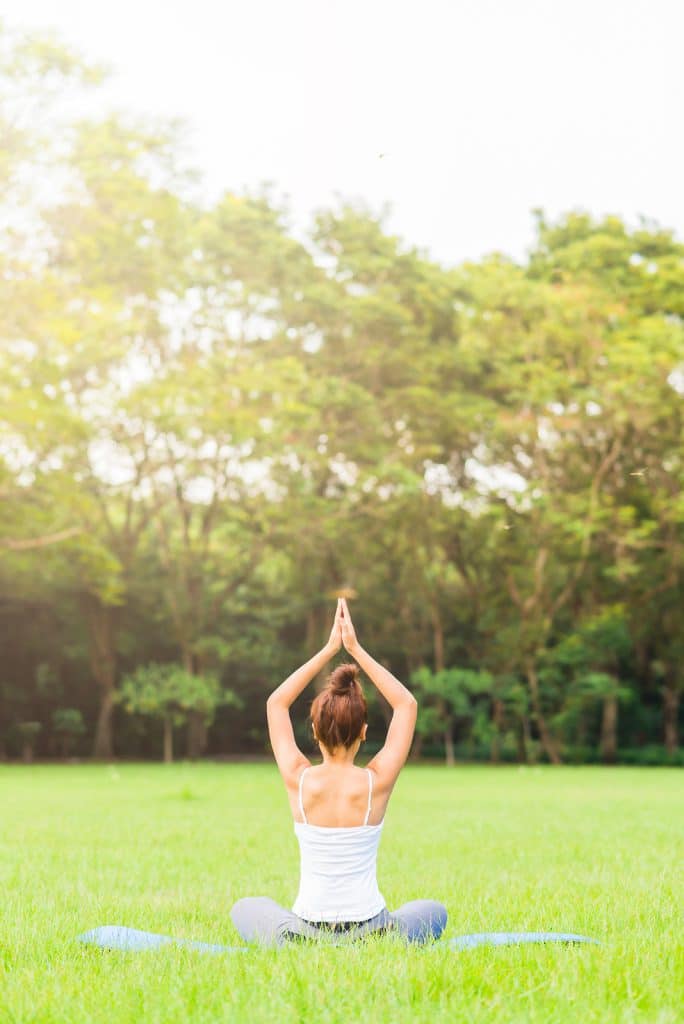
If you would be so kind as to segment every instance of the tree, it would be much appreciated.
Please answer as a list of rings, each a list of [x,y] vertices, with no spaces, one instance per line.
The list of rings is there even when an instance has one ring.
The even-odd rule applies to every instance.
[[[15,731],[21,742],[22,756],[22,760],[27,764],[33,762],[35,744],[39,735],[42,730],[42,723],[35,721],[24,721],[16,724]]]
[[[429,704],[423,708],[424,721],[421,725],[421,731],[429,724],[433,728],[438,722],[443,732],[447,765],[455,765],[454,740],[453,732],[455,724],[466,725],[472,722],[475,716],[479,699],[489,694],[493,682],[488,673],[464,668],[446,668],[433,673],[425,667],[418,670],[412,675],[411,682],[423,695]],[[431,714],[432,708],[436,709],[438,715]]]
[[[211,722],[216,709],[221,703],[230,703],[235,697],[229,690],[222,690],[216,677],[210,674],[199,675],[187,671],[178,665],[165,665],[153,663],[140,667],[123,678],[117,698],[128,713],[136,713],[161,719],[163,723],[163,739],[164,761],[170,763],[173,758],[173,727],[186,723],[191,713],[199,713],[207,723]]]
[[[490,746],[492,755],[560,760],[565,749],[600,745],[604,758],[620,758],[620,746],[662,739],[676,758],[682,716],[684,608],[684,416],[684,247],[671,232],[646,221],[631,229],[618,218],[570,214],[553,223],[539,213],[533,252],[519,264],[498,255],[447,270],[387,231],[382,219],[358,204],[322,211],[305,239],[272,191],[230,194],[200,207],[192,199],[175,129],[160,122],[105,115],[80,124],[61,100],[96,86],[101,74],[54,41],[0,31],[0,214],[6,228],[0,242],[0,636],[4,652],[0,725],[37,720],[46,730],[57,707],[71,708],[95,724],[94,751],[112,757],[115,696],[122,671],[178,660],[190,675],[221,674],[246,700],[240,715],[221,714],[210,740],[262,747],[266,737],[259,703],[274,678],[322,639],[327,603],[340,586],[359,594],[358,619],[382,660],[407,677],[427,666],[434,675],[456,665],[490,675],[486,694],[427,693],[419,733]],[[202,711],[187,711],[189,752],[197,756],[208,739]],[[618,604],[630,640],[617,655],[608,619]],[[49,664],[58,682],[50,692],[36,682],[40,664]],[[120,752],[136,745],[130,732]],[[388,715],[382,700],[371,714]]]
[[[76,740],[85,733],[85,724],[80,710],[72,708],[60,708],[53,713],[52,720],[53,731],[58,738],[62,757],[67,758],[71,753]]]

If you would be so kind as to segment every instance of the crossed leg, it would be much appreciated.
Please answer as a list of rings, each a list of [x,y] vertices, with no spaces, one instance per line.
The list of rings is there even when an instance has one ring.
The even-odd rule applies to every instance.
[[[406,903],[391,913],[391,917],[407,940],[412,943],[422,944],[432,939],[438,939],[446,927],[447,917],[446,908],[440,902],[431,900],[415,900]]]
[[[264,946],[278,946],[291,939],[302,938],[321,939],[321,932],[269,897],[247,897],[237,901],[231,910],[231,918],[242,938],[248,942],[255,942]],[[411,943],[421,944],[440,937],[446,925],[447,910],[440,902],[429,900],[414,900],[405,904],[396,911],[379,915],[353,932],[334,938],[345,941],[377,931],[384,931],[395,928]]]
[[[248,942],[254,942],[266,946],[280,945],[292,936],[315,937],[316,931],[291,911],[283,907],[269,897],[246,897],[237,901],[231,909],[231,919],[243,939]]]

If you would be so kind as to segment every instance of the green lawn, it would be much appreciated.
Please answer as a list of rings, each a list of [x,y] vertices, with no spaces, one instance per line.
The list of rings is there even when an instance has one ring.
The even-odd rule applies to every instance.
[[[297,849],[285,796],[275,769],[268,765],[0,767],[0,1023],[89,1022],[167,1024],[186,1022],[415,1022],[466,1021],[681,1022],[684,1018],[684,776],[678,770],[658,769],[411,767],[401,777],[388,813],[380,851],[379,883],[390,907],[420,896],[442,899],[449,911],[448,935],[489,930],[564,930],[595,936],[604,944],[600,947],[535,946],[454,952],[440,946],[408,949],[387,937],[352,947],[311,946],[252,951],[247,955],[209,956],[178,949],[135,955],[86,949],[74,941],[78,933],[102,924],[120,924],[202,940],[239,942],[228,915],[233,901],[246,894],[266,894],[291,905],[297,883]]]

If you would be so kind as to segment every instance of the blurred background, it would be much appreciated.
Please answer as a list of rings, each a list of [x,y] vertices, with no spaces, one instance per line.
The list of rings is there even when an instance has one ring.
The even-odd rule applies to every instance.
[[[684,681],[684,148],[680,128],[684,78],[679,51],[684,15],[678,3],[390,2],[194,3],[90,3],[5,0],[0,49],[0,759],[264,756],[268,751],[264,707],[267,693],[327,639],[337,594],[348,595],[361,642],[417,692],[420,708],[414,759],[684,764],[680,743]],[[370,749],[380,742],[389,711],[378,698],[371,705]],[[299,740],[310,751],[305,695],[296,715]]]

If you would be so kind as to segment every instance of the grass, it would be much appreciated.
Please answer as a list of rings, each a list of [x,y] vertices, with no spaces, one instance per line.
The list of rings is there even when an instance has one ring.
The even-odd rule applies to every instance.
[[[390,907],[420,896],[442,899],[450,911],[447,935],[492,930],[563,930],[598,937],[602,947],[533,946],[453,952],[442,946],[405,949],[388,937],[351,947],[296,946],[229,956],[207,956],[175,948],[144,954],[109,953],[80,946],[74,936],[101,924],[120,924],[206,941],[240,942],[228,917],[231,904],[242,895],[267,894],[290,906],[295,894],[298,868],[296,843],[281,782],[271,765],[180,765],[174,766],[0,767],[0,1024],[139,1024],[219,1024],[223,1022],[439,1022],[641,1022],[676,1024],[684,1019],[683,881],[684,811],[682,773],[666,769],[409,767],[401,777],[388,813],[379,858],[379,885]]]

